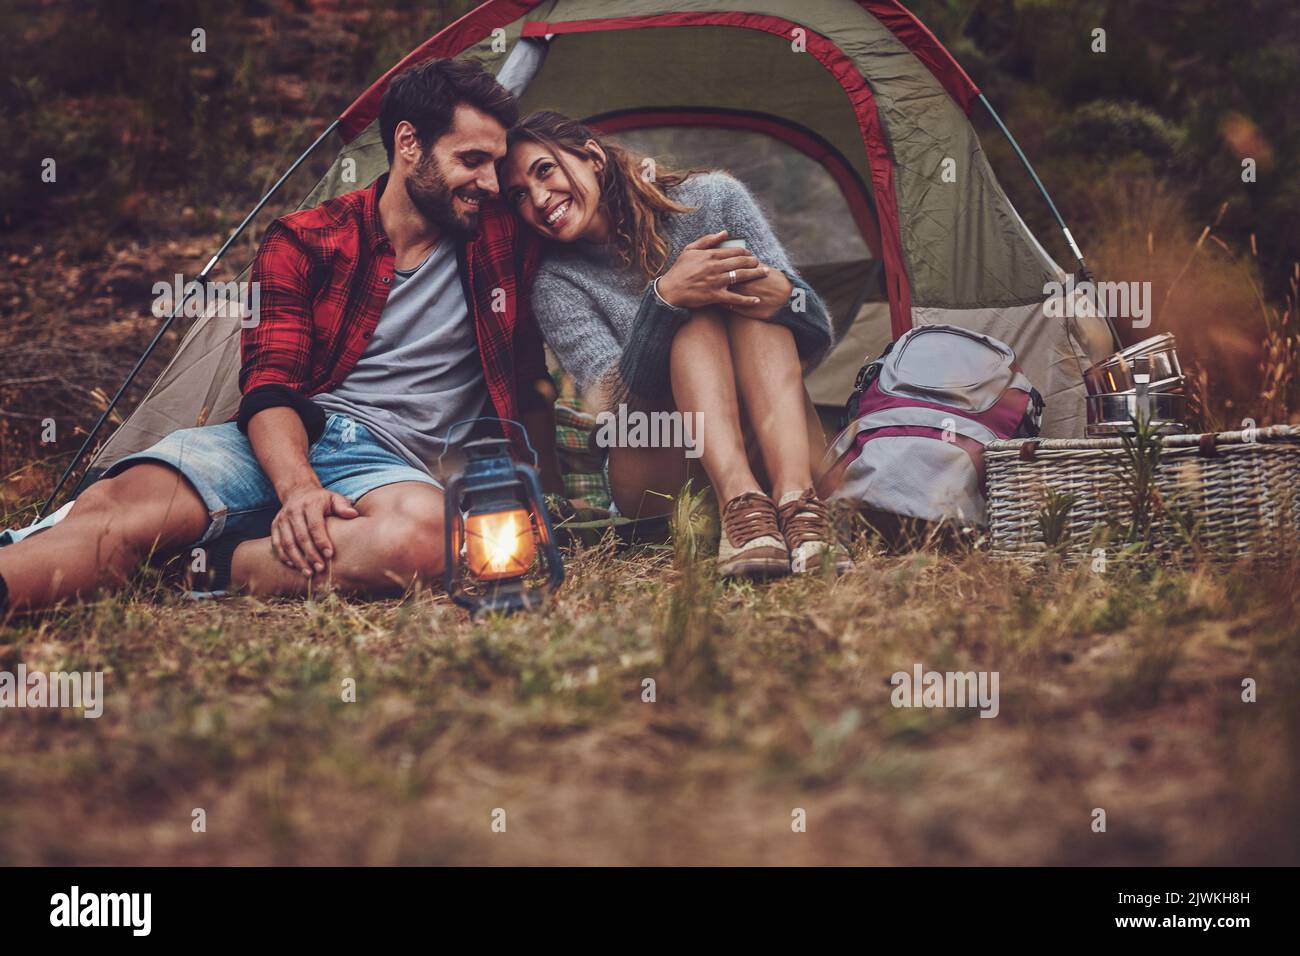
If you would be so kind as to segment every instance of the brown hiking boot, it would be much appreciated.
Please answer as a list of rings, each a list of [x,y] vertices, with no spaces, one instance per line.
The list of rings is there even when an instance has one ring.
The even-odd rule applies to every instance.
[[[847,550],[837,539],[826,505],[818,498],[814,489],[810,488],[803,492],[788,492],[782,496],[778,511],[780,527],[791,556],[791,570],[795,573],[815,572],[822,568],[827,560],[832,563],[836,574],[843,574],[853,568],[853,562]]]
[[[746,576],[772,577],[789,573],[789,552],[779,529],[776,506],[769,496],[760,492],[745,492],[728,501],[721,516],[722,532],[720,540],[717,566],[719,574],[725,577]]]

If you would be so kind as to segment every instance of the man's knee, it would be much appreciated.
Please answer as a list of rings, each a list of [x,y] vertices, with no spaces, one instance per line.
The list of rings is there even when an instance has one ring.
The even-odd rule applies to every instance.
[[[123,496],[119,487],[120,477],[101,480],[91,485],[76,498],[69,517],[85,518],[94,515],[110,516],[120,510]]]
[[[90,486],[78,496],[68,518],[93,523],[100,534],[125,547],[146,550],[155,546],[178,547],[200,538],[206,528],[207,512],[201,500],[179,473],[166,466],[149,464],[132,467],[112,478],[102,479]]]
[[[427,585],[439,579],[444,570],[444,508],[442,495],[431,488],[426,492],[404,494],[376,517],[372,565],[364,568],[348,567],[346,553],[339,556],[346,566],[335,569],[342,572],[341,577],[358,587],[382,588],[405,587],[416,579]]]

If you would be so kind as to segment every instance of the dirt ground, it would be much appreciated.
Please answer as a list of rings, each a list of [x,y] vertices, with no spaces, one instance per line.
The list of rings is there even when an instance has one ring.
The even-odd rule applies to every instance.
[[[98,720],[70,711],[11,710],[0,715],[0,864],[109,864],[1293,864],[1300,861],[1300,808],[1297,804],[1300,650],[1294,564],[1174,569],[1023,569],[978,554],[889,556],[862,550],[858,570],[842,579],[718,585],[704,562],[683,573],[663,551],[620,556],[598,547],[572,557],[569,581],[548,613],[472,624],[439,593],[414,594],[401,601],[350,603],[328,593],[318,600],[185,602],[155,583],[114,599],[0,630],[0,668],[105,670],[105,708]],[[982,720],[974,709],[894,708],[890,676],[914,668],[1000,673],[999,715]],[[1243,702],[1242,679],[1254,679],[1259,700]],[[195,809],[204,810],[205,832],[194,832]]]

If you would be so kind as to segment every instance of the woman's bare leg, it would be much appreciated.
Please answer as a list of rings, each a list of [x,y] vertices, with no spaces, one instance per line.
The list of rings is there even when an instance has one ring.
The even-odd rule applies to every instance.
[[[771,495],[776,500],[788,492],[806,490],[812,483],[812,464],[815,446],[810,440],[809,399],[803,383],[800,361],[792,334],[786,327],[765,321],[740,317],[732,314],[726,325],[730,346],[730,357],[735,369],[735,382],[772,484]]]
[[[660,516],[671,511],[673,499],[689,478],[702,479],[713,486],[721,504],[729,500],[723,488],[734,489],[731,495],[759,488],[750,469],[742,433],[740,454],[738,458],[733,435],[741,432],[740,414],[722,314],[719,310],[697,310],[674,338],[671,356],[671,370],[674,399],[668,410],[686,414],[702,413],[695,420],[703,423],[694,436],[702,456],[688,459],[682,448],[611,448],[609,455],[609,480],[611,496],[620,513],[632,517]]]
[[[675,337],[672,352],[672,386],[676,410],[703,413],[702,458],[687,460],[680,449],[646,448],[611,448],[609,474],[612,497],[621,512],[631,516],[664,515],[671,507],[671,499],[690,476],[699,476],[700,465],[722,504],[746,491],[758,491],[770,480],[774,498],[787,491],[802,491],[810,485],[813,463],[825,448],[817,413],[803,384],[797,352],[788,329],[766,322],[744,319],[717,309],[696,310]]]
[[[671,356],[672,393],[676,407],[684,413],[701,412],[700,461],[722,504],[745,492],[762,490],[751,468],[746,448],[736,384],[736,374],[728,338],[726,312],[714,309],[700,309],[693,312],[674,338]]]
[[[674,498],[689,479],[694,479],[694,487],[698,489],[702,478],[707,482],[696,460],[686,458],[683,449],[671,448],[620,448],[610,449],[609,470],[610,494],[620,514],[634,518],[655,517],[670,513]]]

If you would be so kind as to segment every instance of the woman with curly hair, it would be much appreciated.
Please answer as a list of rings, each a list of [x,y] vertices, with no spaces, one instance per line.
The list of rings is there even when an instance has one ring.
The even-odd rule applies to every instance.
[[[836,541],[826,506],[813,491],[812,465],[824,439],[803,383],[803,372],[824,357],[832,345],[831,318],[817,295],[798,275],[747,187],[723,171],[670,171],[604,138],[582,124],[555,112],[541,110],[509,131],[507,156],[500,165],[501,194],[526,224],[545,239],[548,250],[532,290],[532,305],[545,338],[592,408],[603,412],[624,404],[636,411],[697,413],[703,428],[697,460],[678,447],[611,447],[607,464],[612,498],[620,513],[638,516],[662,512],[699,463],[717,495],[722,521],[718,571],[724,575],[768,577],[815,569],[830,560],[839,572],[851,567],[848,552]]]

